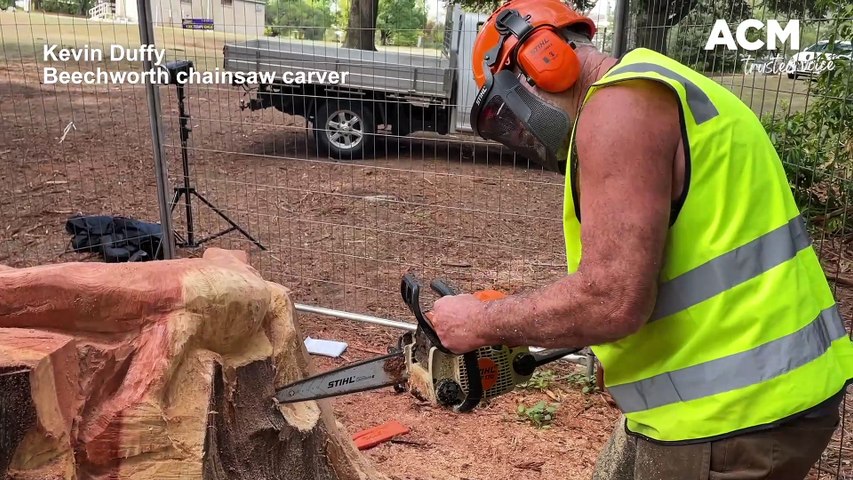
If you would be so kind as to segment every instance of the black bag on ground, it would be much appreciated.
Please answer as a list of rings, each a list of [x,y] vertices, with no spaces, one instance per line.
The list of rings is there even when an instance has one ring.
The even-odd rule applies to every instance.
[[[159,224],[145,222],[121,216],[76,215],[68,218],[65,228],[68,233],[72,235],[71,242],[72,251],[98,253],[107,263],[159,260],[164,259],[161,245],[162,237],[162,230]]]

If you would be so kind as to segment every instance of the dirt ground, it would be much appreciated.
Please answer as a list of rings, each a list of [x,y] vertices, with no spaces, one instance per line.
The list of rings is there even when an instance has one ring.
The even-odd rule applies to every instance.
[[[409,270],[427,279],[443,277],[464,292],[486,287],[515,292],[550,280],[564,272],[560,220],[562,185],[559,177],[514,165],[511,157],[468,141],[433,139],[390,142],[384,157],[357,162],[335,162],[309,153],[310,139],[299,122],[274,111],[241,112],[237,107],[241,92],[233,87],[190,87],[192,180],[196,189],[263,243],[264,252],[234,231],[204,245],[247,249],[264,277],[292,288],[296,302],[413,322],[399,295],[399,280]],[[64,231],[65,220],[74,213],[120,215],[158,222],[156,191],[145,93],[142,87],[59,87],[40,85],[37,66],[21,61],[0,63],[0,219],[0,263],[16,267],[92,258],[64,252],[70,237]],[[365,452],[385,473],[398,480],[514,478],[518,480],[589,478],[598,452],[611,431],[618,412],[600,392],[582,393],[578,366],[557,363],[552,370],[559,378],[542,382],[542,389],[520,389],[471,414],[459,415],[434,409],[387,389],[333,399],[336,415],[349,434],[394,419],[412,428],[409,434]],[[384,353],[402,332],[393,329],[305,314],[300,316],[300,327],[307,336],[348,342],[349,348],[341,359],[314,357],[321,370]],[[174,90],[162,89],[170,183],[181,181]],[[517,404],[531,406],[541,400],[559,405],[550,429],[540,429],[516,415]],[[815,478],[853,478],[850,452],[839,464],[839,449],[829,448]],[[201,237],[213,234],[228,225],[193,197],[194,224]],[[846,272],[851,257],[847,246],[831,249],[833,275]],[[853,297],[847,289],[837,294],[848,319]],[[177,231],[186,232],[182,202],[174,213]],[[202,250],[181,248],[180,256],[194,256]],[[848,423],[843,443],[849,444],[853,430]]]

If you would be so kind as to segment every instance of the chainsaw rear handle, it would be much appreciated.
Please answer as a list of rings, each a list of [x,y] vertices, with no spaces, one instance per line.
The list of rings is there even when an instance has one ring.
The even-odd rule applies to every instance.
[[[405,274],[401,283],[401,292],[403,299],[415,316],[421,329],[433,345],[442,352],[451,355],[456,355],[445,347],[441,342],[431,324],[424,315],[421,309],[419,300],[420,286],[416,278],[410,274]],[[477,350],[463,354],[463,360],[468,376],[468,393],[460,403],[453,406],[453,410],[460,413],[467,412],[476,407],[483,398],[482,380],[479,368],[479,362]],[[441,296],[449,296],[456,295],[455,291],[442,280],[436,279],[431,282],[431,288]]]
[[[401,294],[404,301],[415,316],[418,322],[418,326],[422,330],[433,346],[444,353],[450,355],[456,355],[445,347],[441,342],[431,324],[426,318],[421,309],[419,300],[420,286],[415,277],[410,274],[405,274],[401,284]]]
[[[442,280],[438,279],[434,279],[431,283],[431,288],[437,293],[441,296],[451,296],[457,294],[454,290]]]

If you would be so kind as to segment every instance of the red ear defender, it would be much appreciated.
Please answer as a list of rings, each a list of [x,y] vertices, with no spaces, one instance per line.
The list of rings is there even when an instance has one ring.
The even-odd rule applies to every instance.
[[[537,87],[550,93],[558,93],[569,89],[577,80],[580,74],[580,63],[572,46],[550,28],[543,28],[531,34],[518,48],[517,59],[523,71],[527,74]]]

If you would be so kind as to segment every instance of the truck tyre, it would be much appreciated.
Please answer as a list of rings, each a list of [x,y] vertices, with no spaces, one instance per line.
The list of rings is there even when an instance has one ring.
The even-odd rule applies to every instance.
[[[321,153],[340,160],[360,159],[372,152],[375,139],[376,127],[373,112],[361,102],[346,100],[327,99],[317,107],[314,129],[315,142]]]

